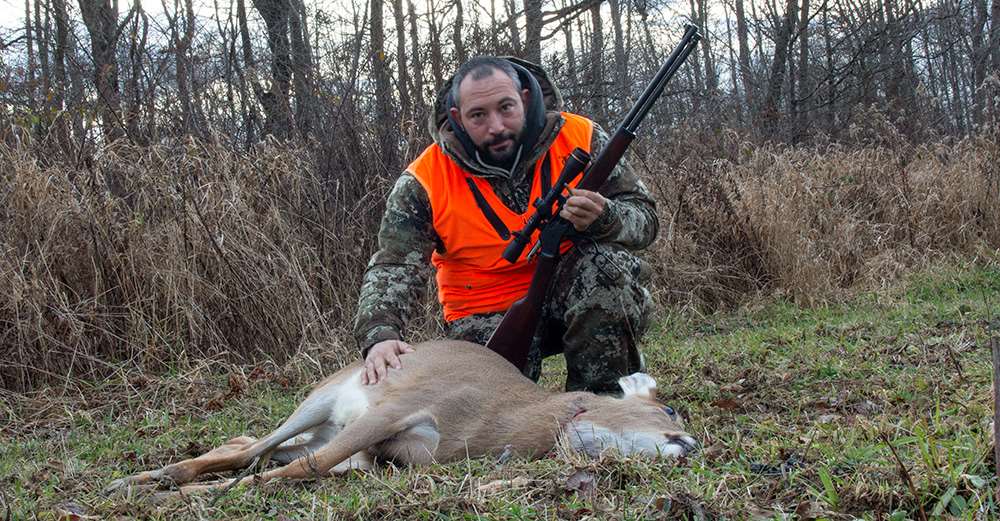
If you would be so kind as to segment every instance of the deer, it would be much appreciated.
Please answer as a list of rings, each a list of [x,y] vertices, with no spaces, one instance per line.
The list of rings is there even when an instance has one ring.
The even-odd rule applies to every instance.
[[[584,392],[550,392],[521,374],[512,364],[486,347],[458,340],[436,340],[413,345],[415,351],[401,355],[401,369],[392,369],[377,385],[362,385],[362,361],[355,362],[321,381],[278,428],[260,439],[241,435],[200,456],[116,480],[105,489],[109,492],[144,488],[165,489],[181,494],[212,490],[225,490],[241,483],[266,483],[277,479],[303,480],[371,469],[378,460],[406,466],[453,462],[481,456],[515,456],[536,459],[553,452],[562,435],[572,449],[597,458],[605,449],[617,449],[621,454],[655,457],[683,457],[698,450],[699,443],[685,431],[683,421],[672,408],[656,401],[656,380],[642,372],[620,378],[621,398]],[[196,480],[205,474],[246,469],[241,477],[197,484]],[[269,460],[281,465],[271,470],[261,471]]]

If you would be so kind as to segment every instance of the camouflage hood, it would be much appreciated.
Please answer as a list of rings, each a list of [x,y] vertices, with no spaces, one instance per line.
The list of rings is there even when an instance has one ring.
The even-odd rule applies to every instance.
[[[474,174],[486,177],[511,178],[526,165],[534,164],[556,136],[563,123],[560,113],[563,103],[562,96],[541,67],[533,63],[513,57],[502,57],[514,65],[523,87],[529,89],[529,100],[525,110],[525,127],[521,141],[522,148],[519,157],[510,171],[484,163],[479,159],[475,146],[466,132],[453,121],[449,114],[449,108],[453,105],[450,93],[454,77],[449,78],[438,90],[433,112],[428,121],[429,131],[435,143],[452,159],[464,169]]]

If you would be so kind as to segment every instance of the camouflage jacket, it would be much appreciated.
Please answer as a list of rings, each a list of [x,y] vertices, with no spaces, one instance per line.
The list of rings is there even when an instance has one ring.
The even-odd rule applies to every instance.
[[[388,197],[378,236],[378,249],[369,261],[362,284],[353,334],[364,356],[376,342],[392,339],[403,339],[408,320],[421,308],[432,267],[430,261],[431,254],[440,243],[433,227],[432,212],[427,193],[411,173],[404,172],[398,179]],[[446,118],[445,98],[452,80],[440,88],[434,113],[429,120],[430,131],[436,145],[466,171],[486,179],[500,199],[510,208],[518,212],[524,212],[529,203],[533,167],[552,143],[563,124],[561,95],[541,68],[528,62],[510,59],[535,75],[544,103],[544,124],[534,147],[525,153],[509,172],[480,162],[465,153]],[[605,212],[584,232],[598,242],[613,242],[634,250],[643,249],[653,242],[659,230],[654,201],[647,188],[623,159],[599,191],[608,199]],[[603,148],[610,138],[596,123],[591,150],[595,153]]]

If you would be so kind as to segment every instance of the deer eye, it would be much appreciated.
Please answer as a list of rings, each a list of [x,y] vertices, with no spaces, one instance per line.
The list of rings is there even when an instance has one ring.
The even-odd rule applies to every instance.
[[[663,410],[667,415],[673,419],[676,419],[676,412],[672,407],[668,406],[663,406]]]

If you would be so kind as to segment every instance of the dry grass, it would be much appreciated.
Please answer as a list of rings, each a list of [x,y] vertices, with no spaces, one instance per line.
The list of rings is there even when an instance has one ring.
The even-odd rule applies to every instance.
[[[908,270],[951,255],[974,255],[1000,249],[1000,144],[996,130],[956,141],[948,140],[917,146],[906,144],[887,122],[871,121],[878,129],[851,129],[866,146],[828,144],[794,147],[776,145],[754,146],[726,133],[715,142],[677,151],[682,158],[656,185],[663,203],[662,222],[665,230],[653,256],[659,271],[658,288],[664,300],[713,306],[743,303],[748,294],[778,292],[805,304],[814,305],[844,296],[845,290],[884,286]]]
[[[336,362],[355,353],[348,331],[364,266],[371,251],[391,175],[381,175],[374,153],[359,146],[354,155],[329,147],[265,142],[247,153],[191,141],[141,147],[110,146],[78,164],[54,160],[36,142],[8,140],[0,149],[0,285],[0,389],[22,390],[53,383],[67,385],[120,372],[144,373],[182,370],[199,360],[284,361],[293,355]],[[662,238],[649,256],[658,274],[655,289],[660,301],[712,308],[737,304],[761,293],[781,293],[807,304],[825,302],[852,288],[879,286],[910,268],[949,254],[971,254],[1000,247],[1000,213],[993,207],[1000,198],[1000,149],[996,132],[919,146],[908,145],[885,120],[872,116],[868,127],[852,129],[856,145],[755,146],[730,133],[664,140],[661,147],[648,138],[641,145],[669,161],[638,152],[636,163],[655,187],[662,211]],[[434,331],[432,303],[419,331]]]
[[[248,154],[190,142],[141,148],[123,146],[104,149],[94,160],[78,168],[61,165],[44,166],[28,146],[0,148],[0,247],[2,251],[0,313],[0,388],[24,389],[42,380],[92,378],[125,368],[159,372],[185,361],[219,357],[252,360],[264,358],[282,360],[306,348],[341,357],[354,349],[345,342],[363,266],[371,246],[386,185],[385,179],[343,179],[318,173],[306,149],[266,142]]]

